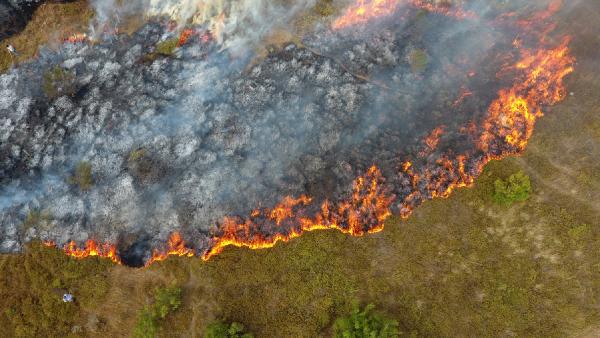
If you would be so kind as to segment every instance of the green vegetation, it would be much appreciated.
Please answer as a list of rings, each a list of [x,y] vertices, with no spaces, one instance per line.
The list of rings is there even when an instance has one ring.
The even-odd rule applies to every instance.
[[[335,13],[335,9],[333,5],[333,0],[318,0],[314,6],[314,12],[320,16],[325,17],[331,16]]]
[[[130,162],[135,162],[140,160],[145,157],[146,153],[144,149],[143,148],[139,148],[130,152],[128,160]]]
[[[50,99],[53,99],[63,95],[67,95],[71,96],[75,94],[76,90],[75,82],[75,78],[74,74],[66,70],[59,66],[55,66],[44,73],[42,83],[42,89],[47,97]]]
[[[92,187],[93,183],[92,168],[90,163],[85,161],[81,161],[76,166],[74,175],[69,178],[69,183],[78,186],[81,191],[88,191]]]
[[[429,61],[428,57],[425,51],[421,49],[414,49],[409,53],[408,60],[409,63],[413,72],[421,72],[425,70],[427,68]]]
[[[107,292],[109,288],[107,273],[112,264],[105,260],[96,259],[76,260],[68,257],[58,250],[48,249],[40,243],[32,243],[23,255],[5,255],[0,258],[0,324],[0,337],[63,337],[80,336],[73,334],[73,329],[82,319],[83,309],[94,307],[97,303]],[[63,292],[72,292],[76,298],[74,303],[62,303],[62,296]]]
[[[48,212],[34,209],[29,211],[23,223],[23,230],[25,231],[30,228],[39,225],[49,222],[52,220],[52,215]]]
[[[164,56],[172,56],[178,46],[178,43],[179,39],[177,38],[172,38],[167,40],[159,42],[156,46],[156,53],[157,53]]]
[[[502,204],[509,205],[515,202],[521,202],[527,200],[531,192],[531,185],[529,177],[523,172],[519,171],[509,177],[507,181],[498,178],[494,183],[494,191],[493,198],[497,203]]]
[[[339,338],[386,338],[399,337],[399,325],[397,321],[389,319],[373,311],[375,307],[373,304],[369,304],[362,312],[357,305],[349,316],[340,318],[335,321],[334,328],[334,337]]]
[[[13,65],[31,58],[37,53],[40,46],[47,45],[53,45],[57,42],[66,37],[77,32],[84,32],[88,30],[89,21],[94,15],[93,11],[89,6],[89,1],[85,0],[77,0],[66,2],[47,2],[41,5],[35,12],[31,20],[24,31],[3,41],[2,44],[10,44],[14,46],[21,55],[15,59],[5,48],[0,48],[0,73],[4,72]]]
[[[234,322],[230,324],[226,324],[222,322],[218,321],[212,323],[207,326],[204,338],[253,338],[252,334],[244,332],[244,327],[242,324]]]
[[[151,305],[147,305],[139,312],[137,324],[134,329],[134,336],[141,338],[154,338],[159,331],[160,322],[166,318],[170,313],[177,310],[181,306],[182,290],[178,287],[169,287],[165,288],[159,288],[155,290],[154,301]]]

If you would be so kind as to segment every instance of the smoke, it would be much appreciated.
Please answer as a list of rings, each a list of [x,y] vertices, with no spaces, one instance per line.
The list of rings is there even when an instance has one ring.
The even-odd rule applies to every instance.
[[[154,17],[166,17],[174,21],[177,25],[176,29],[182,29],[186,24],[206,26],[213,34],[222,50],[231,49],[234,54],[239,54],[250,50],[275,28],[289,28],[290,22],[297,14],[310,8],[314,5],[315,0],[303,1],[234,0],[136,0],[132,1],[96,0],[91,2],[97,14],[93,27],[93,31],[98,31],[98,27],[117,24],[122,20],[133,16]]]
[[[366,25],[336,31],[324,26],[303,40],[303,47],[291,43],[261,59],[252,59],[256,47],[271,30],[288,25],[292,18],[311,6],[312,2],[277,3],[259,0],[217,2],[139,0],[123,2],[94,1],[97,14],[92,28],[98,33],[131,15],[163,15],[194,31],[193,37],[166,56],[157,51],[160,44],[180,37],[167,22],[157,19],[147,23],[131,36],[117,35],[93,44],[66,44],[58,51],[41,53],[40,58],[0,76],[0,153],[2,160],[0,183],[0,225],[4,231],[2,250],[12,251],[33,238],[54,240],[60,245],[72,239],[80,243],[88,238],[119,243],[128,260],[138,263],[148,257],[150,248],[160,246],[172,231],[181,231],[199,251],[205,250],[213,229],[228,215],[249,215],[255,207],[272,207],[286,196],[312,195],[317,206],[325,199],[336,201],[350,194],[352,181],[374,164],[380,167],[398,201],[414,189],[399,172],[406,160],[441,170],[435,161],[444,153],[477,152],[476,137],[463,129],[471,123],[480,123],[498,90],[510,81],[496,77],[507,61],[497,55],[510,57],[517,30],[508,26],[491,26],[488,17],[499,10],[484,2],[477,2],[467,9],[479,14],[477,19],[462,20],[434,13],[424,14],[408,5],[397,10],[395,14]],[[29,209],[46,211],[51,221],[30,230],[18,229]],[[436,147],[427,146],[422,140],[442,124],[445,130]],[[86,184],[86,175],[90,173],[92,184]]]

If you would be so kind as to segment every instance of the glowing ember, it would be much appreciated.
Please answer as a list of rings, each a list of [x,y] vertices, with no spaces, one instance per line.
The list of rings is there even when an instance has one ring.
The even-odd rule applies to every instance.
[[[178,43],[178,47],[180,47],[187,43],[187,42],[191,36],[192,37],[195,33],[196,32],[192,29],[185,29],[180,35]]]
[[[71,35],[64,39],[65,42],[70,43],[79,43],[89,41],[88,35],[85,33],[77,33],[72,35]]]
[[[335,30],[359,24],[364,24],[375,19],[391,15],[402,5],[409,5],[416,8],[430,12],[453,17],[457,19],[476,18],[475,12],[464,11],[460,8],[449,3],[436,4],[423,0],[358,0],[357,3],[351,6],[346,10],[345,14],[335,21],[332,26]]]

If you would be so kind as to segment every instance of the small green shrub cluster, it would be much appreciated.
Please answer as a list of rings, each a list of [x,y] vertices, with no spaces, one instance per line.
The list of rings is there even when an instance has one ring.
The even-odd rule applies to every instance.
[[[335,9],[333,6],[333,0],[320,0],[315,4],[314,9],[314,11],[319,15],[323,17],[331,16],[335,13]]]
[[[209,324],[204,335],[204,338],[253,338],[252,334],[244,332],[244,327],[242,324],[234,322],[230,324],[223,323],[223,322],[218,321],[213,323]]]
[[[154,296],[154,302],[150,305],[146,305],[139,314],[137,323],[134,329],[134,336],[141,338],[154,338],[157,334],[159,329],[160,321],[167,317],[171,313],[176,310],[181,306],[182,292],[181,288],[174,286],[173,287],[161,288],[156,289]]]
[[[90,163],[85,161],[81,161],[76,166],[74,175],[69,178],[69,183],[76,185],[80,188],[81,191],[87,191],[93,186],[92,168]]]
[[[519,171],[509,177],[507,181],[497,179],[494,183],[494,192],[493,197],[494,201],[500,204],[510,205],[515,202],[521,202],[527,200],[531,191],[531,185],[529,177],[523,172]]]
[[[156,46],[156,53],[157,53],[164,56],[171,56],[175,51],[178,46],[179,40],[178,38],[173,38],[163,41],[159,42]]]
[[[415,72],[419,72],[423,71],[427,67],[429,63],[429,59],[425,51],[420,49],[414,49],[413,51],[409,53],[408,60],[412,70]]]
[[[42,89],[45,94],[49,99],[53,99],[63,95],[67,95],[71,96],[75,94],[76,90],[75,81],[75,76],[70,72],[66,70],[59,66],[56,66],[46,71],[43,75],[42,84]]]
[[[374,304],[370,304],[361,311],[357,305],[350,315],[346,317],[338,318],[334,324],[334,338],[384,338],[399,337],[400,333],[399,329],[399,325],[397,321],[387,318],[373,311],[374,309]]]

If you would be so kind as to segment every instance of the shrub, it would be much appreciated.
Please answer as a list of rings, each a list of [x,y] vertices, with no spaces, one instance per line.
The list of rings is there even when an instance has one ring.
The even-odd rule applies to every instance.
[[[428,56],[427,55],[425,51],[420,49],[414,49],[413,51],[409,53],[408,57],[408,61],[410,65],[412,70],[415,72],[420,72],[424,70],[427,66],[429,62]]]
[[[497,203],[509,205],[515,202],[521,202],[527,200],[531,191],[531,185],[529,177],[521,171],[519,171],[509,177],[507,181],[497,179],[494,183],[494,193],[493,198]]]
[[[204,338],[253,338],[253,335],[249,333],[244,333],[244,327],[242,324],[234,322],[228,325],[222,322],[218,321],[213,323],[209,324],[204,335]]]
[[[339,338],[350,338],[375,337],[380,338],[399,337],[400,333],[398,327],[399,325],[397,321],[384,317],[373,311],[374,307],[374,304],[369,304],[362,312],[357,305],[349,316],[337,319],[334,324],[334,337]]]
[[[42,81],[42,89],[47,97],[50,99],[53,99],[63,95],[74,95],[76,91],[75,80],[75,76],[70,72],[66,70],[59,66],[55,66],[44,73]]]
[[[173,54],[175,50],[178,46],[179,40],[178,38],[173,38],[158,43],[156,46],[156,53],[165,56],[169,56]]]
[[[138,320],[134,329],[133,336],[141,338],[154,338],[158,333],[160,321],[165,318],[171,313],[177,310],[181,305],[182,291],[179,287],[158,288],[155,291],[153,304],[145,306],[138,315]]]
[[[332,4],[333,0],[320,0],[315,4],[314,11],[319,15],[325,17],[333,15],[335,12],[335,10]]]
[[[26,230],[34,226],[42,225],[46,224],[52,220],[52,216],[49,212],[36,210],[35,209],[29,211],[23,223],[23,229]]]
[[[76,166],[74,175],[69,179],[69,183],[72,184],[77,185],[82,191],[86,191],[90,189],[93,184],[92,169],[90,163],[85,161],[81,161]]]

